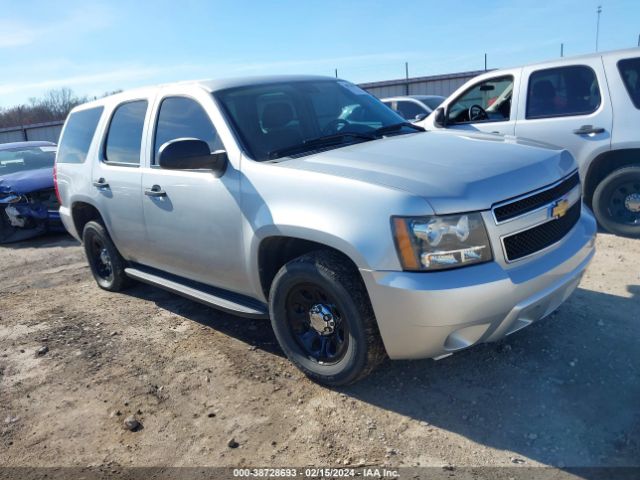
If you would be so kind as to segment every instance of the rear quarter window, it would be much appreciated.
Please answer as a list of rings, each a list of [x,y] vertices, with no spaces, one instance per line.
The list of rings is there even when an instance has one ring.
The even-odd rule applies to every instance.
[[[141,151],[142,135],[148,103],[145,99],[127,102],[120,105],[116,108],[112,116],[108,130],[104,154],[105,162],[132,165],[139,165]]]
[[[620,60],[618,63],[618,68],[624,84],[633,103],[636,108],[640,109],[640,58],[633,58],[631,59]]]
[[[57,163],[73,163],[77,164],[84,163],[93,137],[98,123],[103,111],[103,107],[96,107],[71,113],[68,118],[66,124],[59,146],[56,159]]]

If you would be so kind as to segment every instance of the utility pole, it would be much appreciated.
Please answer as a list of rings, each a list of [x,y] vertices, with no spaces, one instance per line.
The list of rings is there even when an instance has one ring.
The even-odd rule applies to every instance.
[[[640,47],[640,34],[638,37],[638,47]]]
[[[335,72],[335,78],[338,78],[338,70],[336,67]]]
[[[484,70],[487,71],[487,53],[485,53],[484,56]]]
[[[405,62],[405,70],[406,88],[406,94],[408,97],[409,93],[409,75],[408,62]]]
[[[561,58],[562,57],[564,56],[564,45],[565,44],[561,43],[560,54]]]
[[[596,52],[598,51],[599,43],[599,32],[600,16],[602,12],[602,6],[599,5],[597,8],[597,18],[596,37]]]

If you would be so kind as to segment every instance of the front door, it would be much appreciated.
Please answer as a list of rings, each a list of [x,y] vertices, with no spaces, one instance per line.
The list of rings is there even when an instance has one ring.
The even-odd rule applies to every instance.
[[[453,130],[501,134],[502,135],[514,135],[517,105],[512,101],[513,94],[519,83],[520,69],[510,71],[504,71],[494,77],[486,78],[471,86],[465,91],[447,104],[447,128]]]
[[[208,170],[163,170],[158,165],[158,153],[163,143],[180,138],[196,138],[207,142],[212,151],[225,149],[206,108],[214,109],[213,99],[202,91],[191,96],[167,96],[159,98],[155,114],[156,121],[151,141],[150,166],[143,170],[142,180],[144,217],[147,237],[147,249],[143,263],[174,274],[215,286],[232,290],[242,290],[243,264],[241,227],[242,221],[239,199],[239,169],[230,161],[225,173],[218,178]]]
[[[611,107],[601,57],[596,57],[591,59],[581,59],[579,63],[567,65],[566,62],[543,67],[527,67],[523,69],[523,77],[521,93],[519,97],[519,109],[516,127],[516,135],[552,144],[569,150],[581,166],[586,166],[588,160],[610,149],[612,121]]]

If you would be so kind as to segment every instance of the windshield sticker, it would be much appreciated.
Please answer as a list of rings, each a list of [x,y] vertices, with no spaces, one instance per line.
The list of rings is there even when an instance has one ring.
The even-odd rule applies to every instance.
[[[344,88],[357,95],[368,95],[368,93],[359,87],[355,85],[348,82],[342,81],[337,82]]]

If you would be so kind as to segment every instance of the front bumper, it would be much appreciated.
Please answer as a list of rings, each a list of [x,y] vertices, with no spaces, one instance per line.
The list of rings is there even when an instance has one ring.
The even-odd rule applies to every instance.
[[[64,228],[58,210],[49,210],[43,205],[35,203],[19,202],[10,204],[0,203],[0,216],[2,216],[0,223],[0,243],[9,243],[26,240],[48,232],[63,232]]]
[[[506,266],[494,262],[442,272],[397,272],[360,270],[372,303],[384,345],[391,359],[434,358],[457,351],[478,343],[498,340],[548,315],[560,306],[577,287],[587,266],[595,253],[596,222],[589,210],[583,207],[580,220],[558,244],[524,262],[519,262]]]

